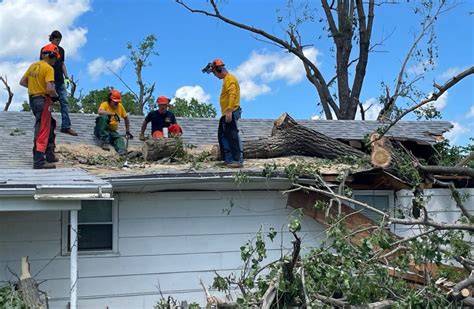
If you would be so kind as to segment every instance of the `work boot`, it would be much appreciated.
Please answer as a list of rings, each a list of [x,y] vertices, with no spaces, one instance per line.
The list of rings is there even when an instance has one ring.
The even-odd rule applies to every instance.
[[[34,166],[34,169],[56,169],[56,165],[53,163],[49,162],[45,162],[42,166]]]
[[[78,133],[74,130],[70,128],[63,128],[59,131],[62,133],[64,133],[74,136],[78,136]]]
[[[102,143],[101,148],[106,151],[110,151],[110,147],[108,143]]]
[[[55,156],[54,156],[50,158],[46,158],[46,161],[50,163],[54,163],[59,162],[59,159]]]

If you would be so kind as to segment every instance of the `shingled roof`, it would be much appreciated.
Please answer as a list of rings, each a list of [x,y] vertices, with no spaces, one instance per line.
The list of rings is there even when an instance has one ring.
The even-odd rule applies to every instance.
[[[30,112],[20,112],[11,111],[7,112],[0,112],[0,136],[2,143],[0,150],[0,168],[26,168],[32,166],[32,147],[34,118]],[[334,138],[345,140],[361,140],[366,135],[374,131],[382,125],[376,121],[338,120],[296,120],[301,124]],[[404,140],[414,140],[423,144],[432,144],[438,142],[437,138],[453,127],[451,123],[446,121],[403,121],[395,125],[390,131],[388,135]],[[184,131],[183,139],[185,143],[197,145],[217,144],[217,133],[218,119],[212,118],[177,118]],[[92,134],[96,115],[90,114],[70,114],[74,130],[78,131],[79,136],[75,137],[66,134],[58,133],[56,143],[60,144],[64,143],[94,145],[97,144]],[[244,119],[239,122],[243,141],[255,140],[270,136],[274,120],[270,119]],[[138,136],[143,116],[130,116],[132,134],[137,138],[131,141],[131,146],[139,146]],[[60,126],[60,114],[55,113],[54,118],[58,120]]]

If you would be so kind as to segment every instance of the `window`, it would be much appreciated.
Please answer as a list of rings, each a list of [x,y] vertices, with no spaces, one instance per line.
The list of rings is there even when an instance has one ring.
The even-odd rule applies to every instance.
[[[393,211],[393,202],[394,200],[392,191],[384,190],[379,190],[375,191],[369,190],[353,190],[353,199],[362,202],[389,214]],[[356,210],[360,210],[362,209],[361,213],[370,219],[376,222],[380,222],[381,216],[375,212],[367,209],[359,205],[353,204],[351,206]]]
[[[81,201],[81,210],[78,211],[78,251],[83,253],[100,252],[108,253],[116,251],[117,227],[116,223],[117,219],[116,210],[117,208],[111,200],[91,200],[89,201]],[[63,213],[63,253],[69,253],[70,241],[70,212],[68,211]]]

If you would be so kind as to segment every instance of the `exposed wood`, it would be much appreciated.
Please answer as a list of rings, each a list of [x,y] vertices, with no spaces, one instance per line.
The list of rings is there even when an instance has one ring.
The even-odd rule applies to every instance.
[[[20,279],[17,284],[23,301],[28,308],[46,308],[45,303],[40,299],[40,295],[37,283],[31,276],[29,269],[29,264],[27,256],[21,258],[21,267],[22,271],[21,274]]]
[[[395,301],[391,300],[383,300],[385,301],[381,301],[373,303],[368,304],[368,308],[375,309],[379,309],[392,308],[396,303]]]
[[[385,168],[389,166],[392,160],[392,157],[390,151],[386,148],[385,143],[385,138],[380,138],[378,134],[374,133],[375,134],[372,134],[370,138],[372,150],[371,153],[371,163],[375,166],[383,168]]]
[[[333,159],[338,157],[352,155],[358,157],[364,157],[364,153],[349,146],[341,142],[316,131],[298,124],[295,120],[286,113],[283,113],[275,122],[272,130],[272,134],[270,138],[254,141],[249,141],[244,144],[244,158],[271,158],[295,155],[300,155],[314,157]]]
[[[276,295],[276,291],[277,292],[275,283],[272,282],[262,297],[263,302],[262,303],[261,309],[270,309],[272,305]]]
[[[146,161],[156,161],[166,157],[170,157],[175,154],[176,154],[182,144],[177,142],[179,141],[174,138],[163,138],[161,139],[150,139],[144,142],[142,150],[143,156]]]
[[[454,166],[459,167],[460,167],[465,165],[469,163],[470,161],[474,160],[474,152],[471,152],[470,154],[461,160]]]
[[[453,288],[452,296],[455,300],[459,300],[471,296],[471,292],[469,288],[471,288],[474,284],[474,271],[472,271],[469,277],[457,283]]]

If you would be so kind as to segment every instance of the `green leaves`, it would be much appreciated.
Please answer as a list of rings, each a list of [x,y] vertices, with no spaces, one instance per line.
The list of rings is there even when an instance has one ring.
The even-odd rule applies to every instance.
[[[215,109],[212,104],[202,103],[193,98],[189,101],[182,98],[175,98],[174,102],[169,106],[169,110],[174,113],[178,117],[193,117],[212,118],[216,117],[217,113]]]

